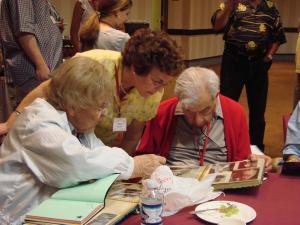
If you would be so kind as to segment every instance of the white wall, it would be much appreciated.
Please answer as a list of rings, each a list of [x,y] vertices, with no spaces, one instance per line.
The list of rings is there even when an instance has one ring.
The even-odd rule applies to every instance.
[[[211,29],[210,17],[217,8],[222,0],[168,0],[169,6],[169,14],[168,21],[169,29]],[[223,45],[222,34],[218,35],[205,35],[183,36],[173,36],[183,47],[186,59],[190,60],[195,59],[204,58],[221,55],[223,50]],[[281,15],[284,27],[296,27],[298,23],[298,18],[300,18],[300,0],[274,0],[276,3]],[[297,36],[297,33],[286,33],[287,43],[280,47],[278,53],[283,54],[294,54]]]
[[[73,10],[76,0],[50,0],[50,1],[55,7],[59,12],[60,14],[64,19],[64,23],[66,23],[65,28],[63,34],[65,36],[69,36],[70,29],[72,16],[73,12]]]

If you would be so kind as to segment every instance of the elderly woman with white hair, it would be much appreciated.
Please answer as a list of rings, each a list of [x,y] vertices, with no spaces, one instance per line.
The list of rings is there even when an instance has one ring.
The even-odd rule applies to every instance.
[[[101,140],[96,137],[93,131],[105,110],[107,105],[111,103],[113,95],[111,82],[103,65],[94,60],[87,57],[76,57],[67,61],[52,73],[52,78],[45,92],[45,98],[38,98],[20,114],[5,139],[0,150],[0,224],[21,224],[25,214],[45,199],[49,198],[57,189],[72,186],[84,181],[101,178],[114,173],[120,173],[120,179],[149,176],[155,168],[166,162],[163,157],[152,155],[131,157],[123,150],[119,148],[112,148],[104,145]]]
[[[156,117],[148,122],[140,143],[135,154],[147,154],[152,153],[163,156],[167,158],[167,164],[175,166],[180,165],[202,165],[208,163],[212,163],[243,160],[251,157],[250,143],[247,123],[244,111],[241,105],[234,101],[226,97],[219,94],[219,79],[215,72],[211,70],[199,67],[192,67],[185,70],[179,77],[176,82],[175,91],[176,97],[161,103]],[[268,166],[270,165],[270,161],[268,161]]]

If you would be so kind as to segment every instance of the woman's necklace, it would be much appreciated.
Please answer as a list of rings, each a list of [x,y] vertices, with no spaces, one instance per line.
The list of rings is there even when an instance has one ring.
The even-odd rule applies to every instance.
[[[122,84],[121,82],[120,85],[120,90],[125,96],[127,93]]]

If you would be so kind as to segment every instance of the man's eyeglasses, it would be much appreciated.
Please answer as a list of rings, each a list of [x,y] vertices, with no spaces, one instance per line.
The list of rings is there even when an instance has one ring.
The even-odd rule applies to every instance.
[[[204,117],[209,116],[213,114],[215,110],[215,106],[214,105],[209,107],[208,107],[201,111],[198,111],[194,112],[188,109],[184,109],[184,113],[191,115],[191,114],[195,115],[197,115],[195,114],[200,115]]]

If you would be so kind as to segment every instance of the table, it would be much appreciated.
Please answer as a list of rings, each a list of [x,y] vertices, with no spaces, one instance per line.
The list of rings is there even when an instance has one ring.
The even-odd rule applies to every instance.
[[[281,174],[269,173],[267,181],[266,179],[261,186],[254,188],[248,188],[224,191],[226,196],[222,195],[216,199],[219,200],[228,200],[240,202],[248,205],[252,207],[256,210],[257,216],[250,224],[253,225],[300,225],[300,177],[294,177],[282,175]],[[189,213],[190,211],[194,210],[195,206],[191,206],[184,209],[172,216],[164,218],[163,223],[165,225],[177,224],[198,225],[206,225],[210,224]],[[124,225],[135,225],[140,224],[140,215],[130,215],[119,224]]]

